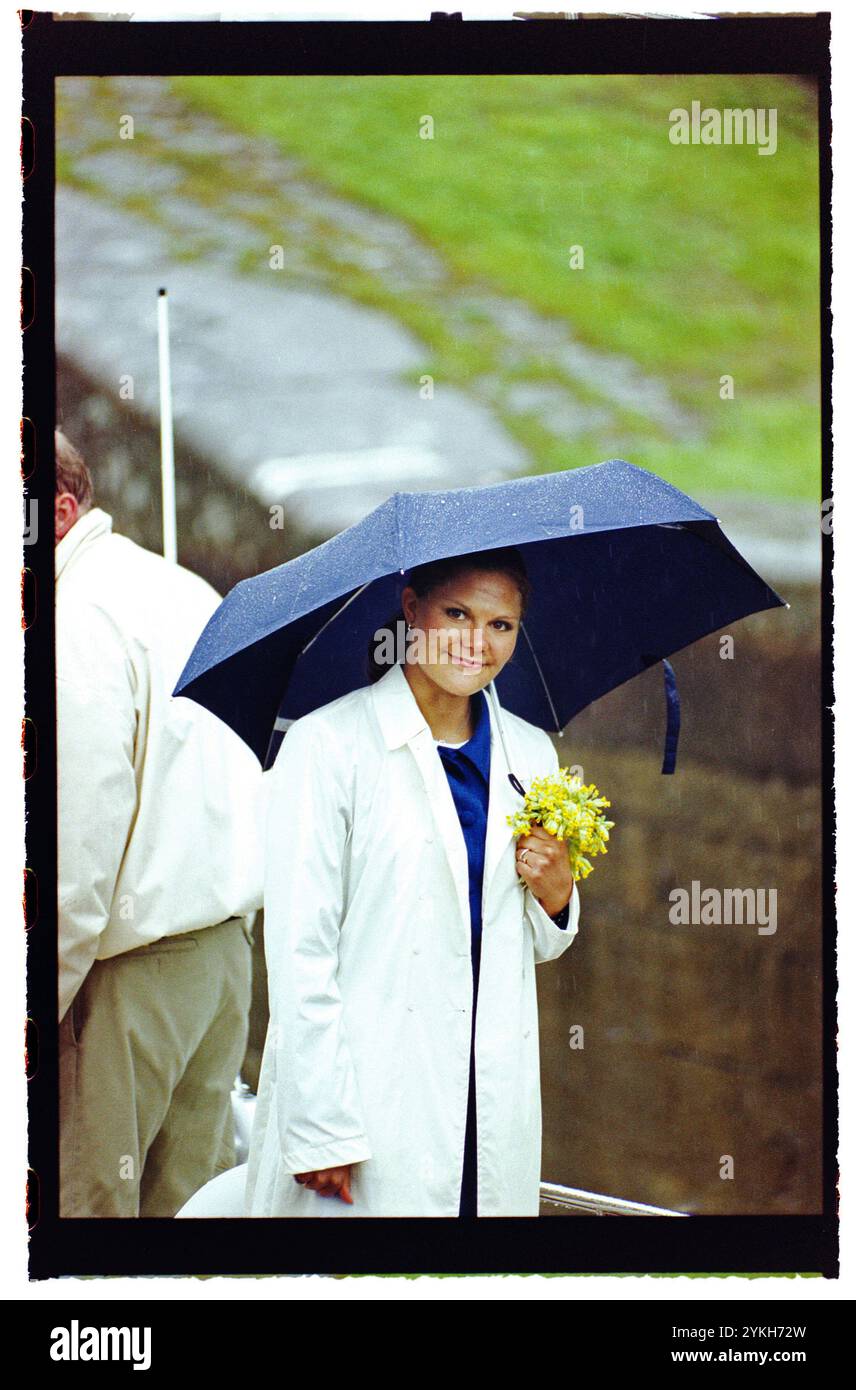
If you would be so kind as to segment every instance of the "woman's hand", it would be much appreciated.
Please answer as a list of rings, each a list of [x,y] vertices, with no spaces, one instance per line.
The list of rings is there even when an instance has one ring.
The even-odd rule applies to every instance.
[[[348,1204],[354,1204],[350,1189],[351,1164],[343,1166],[308,1172],[295,1175],[295,1181],[315,1191],[322,1197],[338,1196]]]
[[[536,824],[529,835],[522,836],[517,842],[516,853],[516,865],[518,873],[537,898],[546,913],[550,916],[555,916],[567,905],[573,892],[574,882],[570,864],[567,845]]]

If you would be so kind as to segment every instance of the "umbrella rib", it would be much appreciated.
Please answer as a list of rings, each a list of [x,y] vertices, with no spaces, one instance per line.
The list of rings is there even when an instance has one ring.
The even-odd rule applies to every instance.
[[[338,608],[301,650],[298,655],[298,659],[305,654],[318,639],[326,629],[368,586],[372,581],[366,581]]]
[[[561,734],[562,730],[559,722],[557,713],[550,694],[544,675],[525,625],[521,620],[521,629],[525,637],[535,663],[536,669],[542,684],[548,701],[555,725],[557,733]]]

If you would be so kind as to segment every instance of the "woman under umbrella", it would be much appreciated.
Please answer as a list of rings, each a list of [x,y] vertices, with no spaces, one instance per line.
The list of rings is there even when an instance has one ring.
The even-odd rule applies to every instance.
[[[247,1178],[247,1213],[254,1216],[503,1216],[539,1214],[541,1114],[535,963],[559,957],[578,931],[579,899],[565,847],[540,827],[515,843],[506,817],[522,805],[508,773],[525,782],[557,771],[557,755],[546,733],[486,698],[485,689],[513,656],[530,587],[520,551],[505,547],[434,561],[411,569],[400,598],[409,636],[404,661],[386,632],[375,634],[368,684],[313,711],[292,724],[272,769],[266,843],[265,936],[271,1006]]]

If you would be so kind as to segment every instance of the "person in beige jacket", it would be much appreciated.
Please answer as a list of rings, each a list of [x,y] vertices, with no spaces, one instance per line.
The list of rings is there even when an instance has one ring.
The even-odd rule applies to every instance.
[[[253,754],[231,730],[194,702],[170,695],[190,651],[220,600],[215,590],[198,576],[113,532],[111,516],[93,504],[92,479],[78,451],[57,431],[55,524],[58,823],[58,984],[60,1028],[60,1216],[172,1216],[195,1191],[234,1162],[230,1094],[246,1048],[250,1002],[252,922],[262,904],[265,779]]]

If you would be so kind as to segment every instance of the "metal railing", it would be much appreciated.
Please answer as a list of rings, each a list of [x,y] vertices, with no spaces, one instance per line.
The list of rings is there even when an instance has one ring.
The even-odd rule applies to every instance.
[[[581,1214],[600,1216],[661,1216],[682,1217],[690,1214],[651,1205],[542,1181],[540,1188],[541,1202]]]

